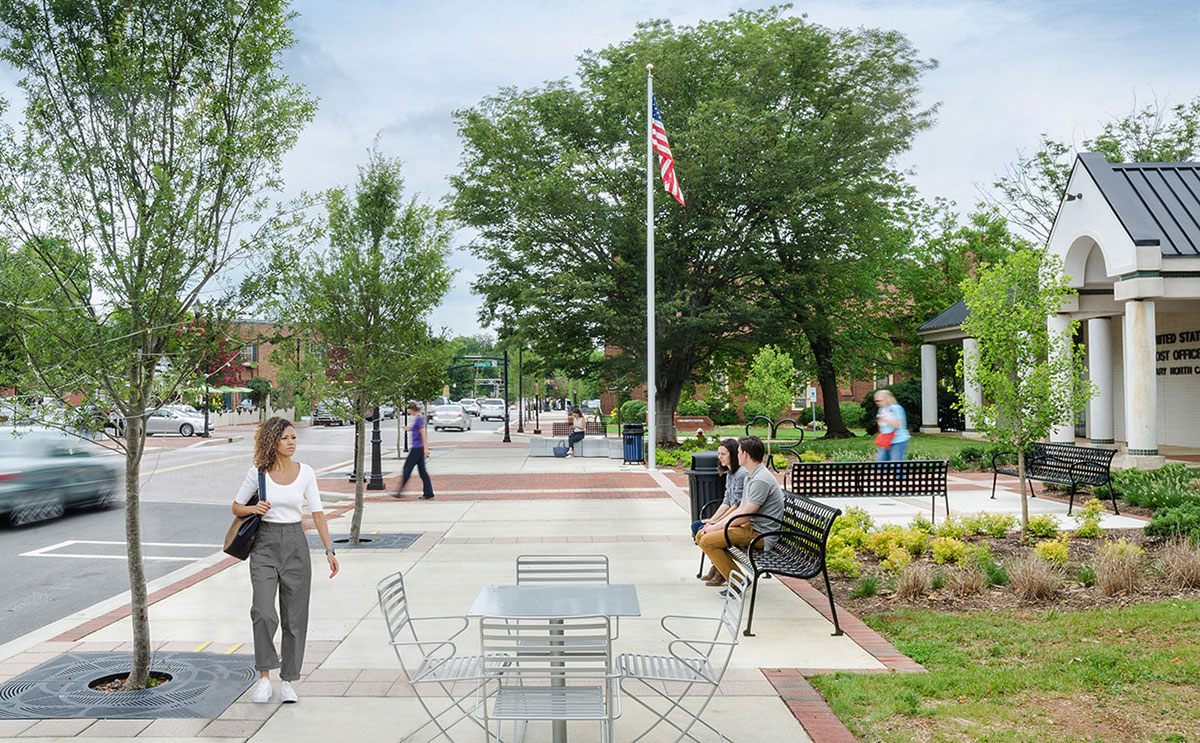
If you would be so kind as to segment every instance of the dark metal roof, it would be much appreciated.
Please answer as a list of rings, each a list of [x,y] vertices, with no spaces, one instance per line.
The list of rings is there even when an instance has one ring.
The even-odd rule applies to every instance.
[[[963,300],[959,301],[919,327],[918,334],[926,332],[959,326],[965,320],[969,313],[967,306]]]
[[[1200,256],[1200,162],[1109,163],[1101,153],[1084,153],[1078,157],[1137,246],[1158,245],[1164,256]]]

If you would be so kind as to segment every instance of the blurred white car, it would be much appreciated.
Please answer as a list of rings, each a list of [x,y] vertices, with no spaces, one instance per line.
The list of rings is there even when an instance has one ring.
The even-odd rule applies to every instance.
[[[480,406],[475,398],[464,398],[458,402],[468,414],[478,417],[480,414]]]
[[[434,408],[430,421],[435,431],[440,431],[446,428],[455,428],[461,431],[471,430],[471,417],[458,403],[449,405],[441,405]]]
[[[185,437],[189,437],[204,431],[205,422],[202,413],[189,413],[177,408],[165,407],[149,415],[146,422],[146,431],[147,435],[160,434],[178,434]],[[214,427],[210,420],[208,431],[213,431]]]
[[[479,417],[481,421],[486,421],[493,419],[500,421],[505,420],[506,414],[504,399],[489,398],[479,401],[480,409]]]

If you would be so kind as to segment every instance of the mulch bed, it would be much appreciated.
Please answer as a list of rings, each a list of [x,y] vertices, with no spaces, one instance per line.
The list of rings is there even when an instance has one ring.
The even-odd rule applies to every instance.
[[[830,575],[835,602],[858,616],[886,613],[902,608],[921,608],[949,612],[968,612],[994,610],[1062,608],[1071,610],[1106,607],[1115,607],[1175,599],[1200,599],[1200,589],[1177,589],[1150,571],[1145,577],[1139,590],[1132,594],[1105,595],[1098,587],[1085,587],[1074,579],[1078,565],[1095,563],[1099,546],[1106,540],[1115,541],[1123,537],[1130,543],[1139,545],[1145,550],[1143,565],[1152,565],[1168,540],[1162,537],[1146,537],[1140,529],[1106,530],[1105,537],[1098,539],[1071,539],[1069,547],[1068,565],[1060,571],[1064,578],[1064,589],[1057,598],[1031,602],[1020,598],[1010,586],[989,586],[979,595],[961,596],[944,587],[916,600],[903,600],[895,595],[893,574],[882,569],[874,555],[859,550],[858,558],[863,565],[862,576],[873,574],[879,577],[879,592],[874,596],[851,598],[850,593],[862,579]],[[1038,539],[1023,543],[1015,532],[1003,538],[972,537],[965,541],[972,545],[987,543],[996,562],[1008,563],[1031,552]],[[825,594],[823,581],[811,580],[813,586]],[[927,554],[920,559],[937,569],[948,567],[934,565]]]

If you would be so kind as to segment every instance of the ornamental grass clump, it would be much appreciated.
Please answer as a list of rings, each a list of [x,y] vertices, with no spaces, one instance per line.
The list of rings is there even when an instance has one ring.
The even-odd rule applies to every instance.
[[[961,565],[947,569],[946,586],[950,592],[963,597],[976,595],[983,592],[987,584],[987,579],[984,573],[976,567],[969,565]]]
[[[1014,561],[1007,568],[1013,589],[1021,599],[1031,601],[1049,599],[1058,595],[1062,589],[1062,580],[1053,565],[1031,554]]]
[[[917,562],[906,565],[900,573],[896,590],[898,598],[911,601],[922,597],[929,593],[932,588],[933,580],[933,572],[931,567],[925,563]]]
[[[1083,504],[1074,518],[1078,524],[1073,536],[1080,538],[1096,538],[1103,535],[1103,531],[1099,525],[1104,512],[1104,506],[1098,499],[1092,498]]]
[[[1174,588],[1193,588],[1200,587],[1200,545],[1188,540],[1177,540],[1166,545],[1159,555],[1158,567],[1164,579]]]
[[[878,578],[874,575],[867,575],[862,578],[849,593],[850,598],[862,598],[874,596],[878,593]]]
[[[1135,592],[1141,584],[1143,576],[1142,564],[1143,550],[1139,546],[1128,543],[1124,537],[1117,541],[1100,545],[1095,565],[1096,585],[1106,595]]]

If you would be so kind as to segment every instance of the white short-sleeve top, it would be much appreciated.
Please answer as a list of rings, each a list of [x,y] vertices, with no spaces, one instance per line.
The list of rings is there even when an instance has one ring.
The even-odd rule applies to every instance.
[[[297,523],[301,521],[303,505],[307,501],[309,513],[323,512],[315,474],[310,466],[300,463],[300,472],[295,481],[288,485],[281,485],[275,482],[268,473],[265,479],[266,487],[266,500],[271,504],[271,508],[261,519],[266,522],[281,523]],[[251,465],[235,499],[238,504],[246,505],[258,489],[258,469]]]

